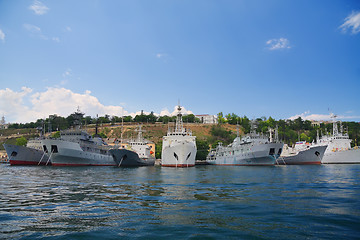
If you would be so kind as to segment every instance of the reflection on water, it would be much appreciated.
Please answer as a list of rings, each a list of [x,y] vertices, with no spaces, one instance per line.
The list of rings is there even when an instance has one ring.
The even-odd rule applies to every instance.
[[[187,169],[181,168],[142,167],[138,168],[94,167],[13,167],[6,165],[0,165],[0,239],[25,238],[97,238],[116,239],[120,237],[173,238],[202,238],[206,237],[217,238],[233,237],[240,238],[331,238],[335,237],[345,239],[358,237],[360,232],[357,228],[360,221],[360,185],[360,165],[290,166],[262,167],[200,166]]]

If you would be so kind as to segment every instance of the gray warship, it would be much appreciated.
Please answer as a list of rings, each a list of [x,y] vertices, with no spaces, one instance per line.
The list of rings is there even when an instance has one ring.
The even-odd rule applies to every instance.
[[[31,139],[27,142],[26,146],[21,146],[9,144],[3,144],[7,154],[10,165],[52,165],[48,157],[43,150],[41,141],[44,139],[44,133],[45,125],[37,128],[40,132],[40,137],[35,139]],[[49,132],[51,128],[51,126],[49,123]]]
[[[33,140],[29,140],[26,146],[21,146],[9,144],[3,144],[4,147],[8,156],[9,161],[10,165],[51,165],[51,161],[50,163],[48,157],[44,152],[42,148],[41,141],[41,139],[35,139]]]
[[[272,135],[272,130],[270,130],[270,138],[266,135],[257,133],[252,125],[252,129],[250,133],[241,138],[239,135],[239,128],[238,133],[232,144],[228,146],[223,146],[219,144],[216,149],[211,151],[206,159],[207,163],[217,165],[231,165],[254,166],[258,166],[275,165],[276,160],[280,155],[282,151],[283,146],[282,142],[278,141],[278,137],[277,128],[275,131],[275,140]]]
[[[138,133],[137,139],[128,141],[128,144],[124,145],[121,142],[121,147],[119,148],[110,149],[109,152],[113,158],[114,161],[118,167],[126,167],[149,166],[153,166],[155,163],[155,158],[152,154],[151,147],[147,145],[149,143],[142,136],[142,132],[141,125],[139,125],[139,129],[136,130]]]
[[[326,148],[327,150],[327,145],[318,146],[309,144],[305,141],[300,141],[296,143],[294,148],[286,146],[285,144],[281,155],[275,162],[279,165],[317,165],[321,164]]]

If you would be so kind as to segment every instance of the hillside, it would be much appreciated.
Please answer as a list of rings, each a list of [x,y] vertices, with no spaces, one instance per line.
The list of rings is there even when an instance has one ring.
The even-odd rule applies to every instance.
[[[142,129],[145,131],[143,137],[155,143],[158,143],[162,141],[162,137],[167,133],[169,127],[173,129],[175,124],[169,124],[156,123],[154,124],[142,124]],[[201,140],[207,140],[211,135],[211,130],[212,124],[187,123],[183,125],[186,129],[190,129],[197,138]],[[98,132],[104,133],[108,138],[120,138],[121,134],[121,125],[119,124],[115,125],[105,124],[98,128]],[[136,130],[140,124],[132,123],[130,124],[124,124],[124,129],[123,138],[127,138],[136,137],[137,135]],[[221,126],[228,131],[230,131],[234,134],[236,134],[236,125],[224,124]],[[93,126],[86,130],[91,134],[95,134],[95,127]],[[239,134],[242,134],[241,130]]]
[[[0,150],[4,150],[3,143],[15,144],[16,139],[23,136],[27,139],[38,137],[40,135],[36,129],[26,128],[28,129],[4,129],[0,130]],[[148,124],[142,124],[142,129],[145,130],[143,136],[147,139],[157,144],[161,142],[163,136],[167,134],[168,127],[174,128],[174,123],[170,124],[156,123],[150,123]],[[185,122],[184,127],[191,130],[198,140],[208,140],[211,136],[211,130],[212,124],[186,123]],[[103,133],[109,138],[121,138],[121,124],[117,124],[113,125],[109,124],[103,124],[98,127],[98,133]],[[139,124],[135,123],[128,123],[124,125],[124,131],[123,138],[135,138],[137,134],[136,130]],[[224,124],[222,126],[225,130],[230,131],[234,134],[236,134],[236,125]],[[91,135],[95,133],[95,125],[89,125],[85,128]],[[242,134],[242,131],[239,132]],[[50,134],[46,134],[47,136]]]

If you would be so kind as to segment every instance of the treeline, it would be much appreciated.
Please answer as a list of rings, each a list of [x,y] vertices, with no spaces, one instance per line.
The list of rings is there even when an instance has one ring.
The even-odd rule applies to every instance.
[[[122,116],[124,117],[106,115],[95,118],[88,116],[81,117],[80,122],[81,125],[97,124],[110,124],[121,123],[122,121],[126,123],[130,122],[141,123],[148,123],[163,122],[161,123],[176,122],[176,116],[162,116],[158,117],[152,112],[149,114],[143,114],[137,115],[133,118],[132,116]],[[51,115],[45,119],[39,119],[35,122],[25,123],[26,124],[18,123],[9,124],[8,128],[13,129],[36,128],[41,128],[47,131],[52,130],[64,130],[80,124],[76,120],[78,116],[75,112],[67,117],[63,117],[55,115]],[[200,123],[200,119],[196,118],[194,114],[191,114],[182,116],[183,122],[188,123]]]
[[[249,133],[253,122],[253,126],[258,133],[268,133],[270,128],[275,129],[277,126],[279,139],[290,145],[300,140],[309,142],[316,141],[317,131],[321,136],[332,133],[333,125],[331,122],[313,124],[310,120],[304,120],[300,117],[293,120],[288,119],[284,120],[276,120],[271,117],[267,118],[263,117],[251,120],[245,116],[241,117],[234,113],[225,115],[221,112],[217,115],[219,126],[213,126],[211,131],[212,137],[206,140],[211,145],[221,140],[225,144],[230,143],[234,138],[236,133],[221,128],[221,124],[226,124],[239,125],[243,133]],[[141,114],[134,117],[130,116],[119,117],[107,115],[94,118],[90,116],[83,116],[78,120],[79,115],[75,113],[71,114],[67,117],[63,117],[55,115],[51,115],[46,119],[39,119],[35,122],[23,124],[10,124],[9,128],[19,129],[22,128],[41,128],[48,132],[50,128],[54,131],[67,129],[79,124],[86,125],[100,123],[112,124],[124,122],[149,123],[162,122],[162,123],[175,122],[177,116],[164,116],[158,117],[152,112],[149,114]],[[347,132],[352,140],[352,146],[359,144],[360,127],[360,123],[356,122],[343,122],[342,125],[344,132]],[[201,121],[192,114],[182,116],[185,123],[194,123]],[[340,132],[340,125],[338,125],[339,130]]]

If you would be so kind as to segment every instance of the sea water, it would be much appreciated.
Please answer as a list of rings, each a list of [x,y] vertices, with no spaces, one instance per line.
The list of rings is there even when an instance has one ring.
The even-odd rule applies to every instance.
[[[133,238],[158,239],[360,239],[360,165],[273,166],[269,167],[219,166],[198,166],[190,168],[167,168],[158,166],[133,168],[101,167],[59,167],[43,166],[39,167],[21,166],[12,166],[0,164],[0,239],[126,239]]]

